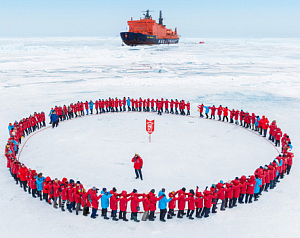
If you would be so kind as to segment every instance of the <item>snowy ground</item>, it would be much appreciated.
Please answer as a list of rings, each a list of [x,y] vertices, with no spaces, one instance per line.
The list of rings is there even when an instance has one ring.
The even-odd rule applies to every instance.
[[[276,119],[279,126],[291,136],[295,155],[292,171],[272,192],[266,193],[257,202],[213,215],[208,219],[191,221],[174,219],[164,224],[159,222],[123,223],[88,218],[58,211],[42,202],[36,201],[15,185],[6,168],[6,161],[3,155],[0,170],[0,221],[1,237],[40,237],[54,237],[113,236],[120,235],[127,237],[134,235],[145,237],[155,236],[174,237],[208,234],[212,237],[254,237],[277,236],[300,237],[299,175],[298,162],[300,131],[297,121],[300,115],[299,107],[300,95],[300,39],[205,39],[206,44],[198,44],[199,39],[183,39],[180,44],[169,46],[122,47],[119,39],[77,38],[44,38],[38,39],[0,39],[0,98],[2,102],[0,124],[0,140],[4,146],[8,137],[7,124],[26,116],[35,111],[48,111],[53,106],[84,100],[112,97],[183,98],[192,103],[192,116],[198,116],[196,109],[198,103],[224,105],[266,115],[271,120]],[[87,187],[94,186],[130,190],[134,187],[144,192],[154,187],[157,191],[162,187],[171,190],[183,187],[194,188],[197,184],[202,188],[221,179],[225,180],[252,173],[256,167],[265,164],[277,155],[275,149],[262,138],[234,126],[203,119],[168,115],[127,113],[87,117],[61,124],[56,130],[48,129],[31,138],[22,152],[21,160],[27,165],[54,177],[72,177],[80,180]],[[144,173],[145,179],[142,183],[133,179],[133,170],[130,159],[136,151],[145,159]],[[157,120],[150,145],[145,129],[145,118]]]

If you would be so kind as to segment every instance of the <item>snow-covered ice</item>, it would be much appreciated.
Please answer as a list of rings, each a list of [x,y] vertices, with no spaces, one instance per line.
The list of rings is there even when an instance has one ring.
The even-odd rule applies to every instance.
[[[93,186],[131,190],[136,188],[144,192],[154,188],[158,191],[164,186],[168,191],[178,189],[184,186],[189,189],[199,185],[202,189],[222,179],[227,180],[243,174],[251,174],[259,166],[271,161],[277,154],[273,146],[260,137],[235,126],[198,118],[197,107],[199,103],[220,105],[237,108],[267,116],[271,120],[276,119],[279,126],[291,136],[295,157],[292,171],[274,190],[263,194],[258,202],[241,206],[200,220],[174,219],[165,223],[155,222],[128,223],[107,221],[65,213],[32,198],[15,185],[6,168],[6,160],[3,154],[0,170],[0,221],[1,237],[73,237],[106,236],[175,237],[208,235],[212,237],[254,237],[277,236],[300,237],[299,179],[298,158],[299,133],[300,69],[300,39],[204,39],[205,44],[198,44],[199,39],[184,39],[177,45],[167,45],[136,47],[121,46],[120,38],[69,38],[9,39],[1,38],[0,43],[0,93],[2,116],[0,120],[0,139],[4,148],[8,135],[7,126],[9,122],[20,119],[36,111],[45,111],[47,115],[51,107],[78,101],[111,97],[174,98],[189,100],[192,105],[192,117],[168,115],[159,116],[149,113],[125,113],[91,116],[60,124],[57,129],[48,129],[32,137],[27,143],[20,158],[26,165],[53,177],[78,179],[87,187]],[[143,171],[145,178],[143,182],[134,180],[133,164],[129,161],[137,151],[145,161]],[[155,131],[150,144],[145,129],[145,118],[155,120]]]

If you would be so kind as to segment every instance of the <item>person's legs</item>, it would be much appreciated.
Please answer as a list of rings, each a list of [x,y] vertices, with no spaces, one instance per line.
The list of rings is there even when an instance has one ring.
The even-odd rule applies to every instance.
[[[141,169],[138,170],[141,180],[143,180]]]

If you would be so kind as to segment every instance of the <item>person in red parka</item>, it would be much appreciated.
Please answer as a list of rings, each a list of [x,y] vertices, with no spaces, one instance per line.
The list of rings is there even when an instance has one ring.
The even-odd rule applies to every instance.
[[[144,196],[141,194],[137,194],[137,190],[135,189],[133,189],[133,192],[131,194],[132,197],[131,202],[131,220],[134,220],[135,222],[139,222],[141,221],[137,219],[137,214],[140,209],[139,204],[139,203],[144,201],[147,198],[139,198],[139,196]]]
[[[53,197],[54,199],[53,206],[56,210],[58,208],[57,205],[57,201],[60,196],[60,182],[56,177],[55,180],[53,182]]]
[[[149,196],[148,198],[149,193],[145,193],[144,198],[146,199],[141,203],[143,203],[144,213],[142,217],[142,221],[146,221],[149,217],[150,205]]]
[[[211,108],[210,106],[209,108],[211,111],[211,115],[210,119],[213,119],[211,118],[215,119],[215,112],[217,109],[214,104]]]
[[[225,117],[227,122],[228,122],[228,111],[229,111],[228,107],[226,107],[222,109],[223,111],[223,122],[225,121]]]
[[[118,203],[120,200],[119,193],[118,195],[117,190],[114,186],[113,189],[109,192],[113,195],[110,198],[110,205],[111,211],[112,209],[111,216],[114,218],[111,220],[118,221],[117,217]]]
[[[26,187],[27,189],[27,171],[28,171],[24,164],[22,164],[18,172],[19,172],[20,184],[21,188],[23,184],[23,188],[26,193],[27,192]]]
[[[178,210],[177,218],[183,218],[183,215],[185,215],[184,211],[185,207],[185,204],[187,200],[186,196],[187,194],[185,193],[186,189],[184,186],[182,189],[177,191],[178,195],[178,206],[179,212]]]
[[[188,218],[193,220],[194,219],[193,216],[194,211],[196,207],[195,208],[195,204],[199,201],[203,199],[199,198],[201,197],[195,198],[195,193],[193,189],[191,189],[189,193],[189,196],[187,200],[188,202],[188,207],[187,216]]]
[[[195,204],[196,206],[196,216],[197,218],[201,218],[201,214],[203,207],[203,194],[197,190],[199,190],[199,189],[198,185],[196,189],[196,194],[197,200]]]
[[[95,219],[97,215],[97,213],[96,215],[98,209],[99,203],[100,202],[98,202],[102,195],[101,193],[98,197],[97,194],[97,193],[99,189],[98,189],[95,187],[93,187],[91,193],[90,200],[91,198],[92,211],[91,218]]]
[[[212,205],[212,198],[216,197],[215,196],[214,194],[213,196],[209,190],[207,190],[208,188],[207,186],[203,193],[204,197],[203,196],[204,200],[204,208],[201,214],[201,218],[204,214],[204,218],[205,218],[209,217],[210,209]]]
[[[219,118],[218,120],[221,121],[221,117],[223,110],[223,108],[221,104],[217,109],[217,114]]]
[[[255,182],[256,184],[255,176],[253,175],[247,180],[246,184],[247,188],[246,189],[246,196],[245,203],[252,203],[252,198],[254,194]],[[249,197],[249,201],[248,199]]]
[[[240,195],[238,201],[241,204],[245,203],[243,201],[243,200],[246,193],[246,180],[247,180],[245,175],[244,175],[239,179],[240,185]]]
[[[64,212],[65,211],[64,206],[66,202],[68,199],[68,181],[65,177],[64,179],[63,177],[62,182],[60,185],[61,195],[62,203],[61,210]]]
[[[216,205],[219,199],[220,201],[221,199],[221,206],[220,210],[223,211],[225,211],[225,190],[223,181],[221,180],[216,186],[217,190],[216,199]]]
[[[203,102],[202,104],[198,106],[198,112],[200,113],[200,117],[203,117],[203,106],[204,108]]]
[[[128,202],[132,199],[132,195],[131,197],[129,193],[128,195],[127,193],[124,189],[121,194],[120,201],[120,206],[119,219],[124,219],[122,220],[127,222],[129,220],[126,218],[127,206]]]
[[[275,146],[278,147],[276,146],[280,147],[280,140],[282,136],[282,132],[280,128],[277,128],[275,134]]]
[[[80,209],[81,203],[81,199],[83,191],[83,185],[79,182],[81,181],[77,181],[74,188],[73,192],[74,196],[74,202],[76,205],[76,215],[78,215],[79,211],[82,211],[81,207]]]
[[[161,200],[163,197],[164,196],[156,197],[155,194],[155,190],[153,189],[149,192],[148,197],[150,204],[150,212],[149,221],[154,221],[155,216],[154,215],[156,209],[156,205],[157,201]]]
[[[238,176],[237,178],[236,176],[235,180],[232,181],[233,187],[233,207],[236,207],[237,205],[237,201],[240,196],[240,184]]]
[[[231,181],[227,181],[226,183],[225,194],[225,208],[230,207],[228,208],[233,208],[233,184],[232,186]],[[229,207],[228,204],[228,200],[229,202]]]
[[[142,170],[143,162],[143,161],[141,157],[136,153],[135,152],[135,156],[132,159],[133,164],[134,162],[134,166],[136,177],[135,179],[138,179],[140,176],[141,180],[143,180],[142,173],[141,168]]]
[[[89,209],[91,206],[91,195],[93,191],[94,190],[90,189],[86,192],[86,191],[84,188],[82,192],[82,197],[81,201],[82,201],[83,212],[83,216],[87,216],[90,212],[89,213]]]
[[[176,197],[177,193],[174,192],[176,191],[173,191],[169,193],[169,197],[173,199],[168,203],[169,210],[168,211],[167,219],[172,219],[173,216],[176,216],[176,213],[175,215],[174,210],[176,206],[176,201],[177,201],[179,197]]]
[[[190,102],[188,101],[186,105],[187,111],[187,115],[186,113],[187,116],[190,115]]]

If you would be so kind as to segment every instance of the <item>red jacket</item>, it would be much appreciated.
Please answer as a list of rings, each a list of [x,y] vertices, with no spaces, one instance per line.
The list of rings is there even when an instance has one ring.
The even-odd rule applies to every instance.
[[[222,183],[218,183],[216,186],[218,190],[217,193],[217,199],[224,200],[225,198],[225,190]]]
[[[254,194],[254,190],[256,182],[254,175],[252,175],[249,180],[248,180],[246,184],[247,184],[247,188],[246,193],[249,194]]]
[[[220,115],[218,116],[222,115],[223,107],[221,106],[220,105],[217,109],[217,115]]]
[[[139,203],[145,200],[145,198],[143,198],[139,199],[138,196],[140,195],[132,193],[131,206],[131,212],[138,212],[138,209],[137,209],[139,205]]]
[[[240,180],[240,194],[246,194],[246,185],[247,185],[246,181],[246,177],[244,176],[242,176]]]
[[[36,180],[37,179],[31,179],[30,181],[30,185],[31,189],[37,189]]]
[[[113,194],[110,198],[110,206],[111,210],[117,210],[118,208],[118,203],[120,200],[121,199],[116,197],[118,196],[115,194]]]
[[[143,161],[141,157],[139,155],[137,158],[135,157],[132,158],[132,162],[134,162],[134,169],[141,169],[143,165]]]
[[[189,109],[190,111],[190,105],[189,101],[186,105],[188,111]]]
[[[197,204],[195,204],[197,208],[203,208],[203,194],[200,192],[198,192],[198,188],[197,187],[196,194],[197,200],[194,202]]]
[[[60,195],[60,191],[59,193],[60,185],[58,181],[58,183],[54,182],[53,183],[53,197],[59,197]]]
[[[179,196],[178,194],[178,208],[179,210],[183,210],[185,209],[185,205],[186,199],[184,191],[180,190],[178,192]]]
[[[75,203],[81,203],[81,197],[83,189],[83,187],[80,183],[79,187],[77,184],[75,187],[73,191],[74,199]]]
[[[176,205],[176,201],[178,200],[178,197],[175,197],[176,193],[172,194],[170,191],[169,196],[169,197],[173,198],[172,199],[168,204],[169,209],[175,209]]]
[[[151,192],[149,192],[148,199],[149,197],[150,207],[150,211],[155,211],[156,209],[156,205],[157,201],[161,200],[163,197],[163,195],[158,198]]]
[[[26,167],[24,166],[25,167],[20,167],[19,172],[19,177],[21,181],[26,181],[27,179],[27,171],[28,171]]]
[[[275,140],[280,140],[282,135],[282,132],[280,128],[277,128],[276,131],[275,136]]]
[[[228,113],[229,109],[227,108],[223,108],[224,116],[228,116]]]
[[[67,200],[68,198],[68,189],[65,184],[61,184],[60,186],[61,190],[61,196],[62,200]]]
[[[210,194],[210,192],[206,190],[203,192],[204,196],[203,199],[204,197],[204,207],[207,208],[211,208],[212,204],[212,199],[214,196]]]
[[[101,194],[98,196],[97,197],[96,191],[92,191],[91,196],[90,195],[92,202],[91,201],[92,208],[97,209],[98,209],[99,203],[100,202],[98,202],[102,195]]]
[[[233,197],[233,188],[232,184],[226,183],[225,194],[225,198],[232,199]]]
[[[149,199],[145,194],[144,198],[145,196],[145,200],[143,201],[143,205],[144,211],[149,211],[150,209],[150,203]]]
[[[188,205],[188,209],[191,210],[195,210],[195,204],[196,200],[197,200],[199,199],[195,199],[194,195],[190,194],[188,198],[187,197]]]
[[[120,200],[120,211],[126,211],[127,209],[127,205],[128,201],[129,201],[133,198],[131,197],[127,197],[131,195],[127,195],[127,192],[126,191],[122,191],[121,195],[122,197]]]
[[[68,190],[68,199],[70,202],[74,202],[74,187],[70,184],[69,183]]]
[[[240,194],[240,184],[238,180],[234,180],[233,183],[233,197],[235,198],[239,198]]]

